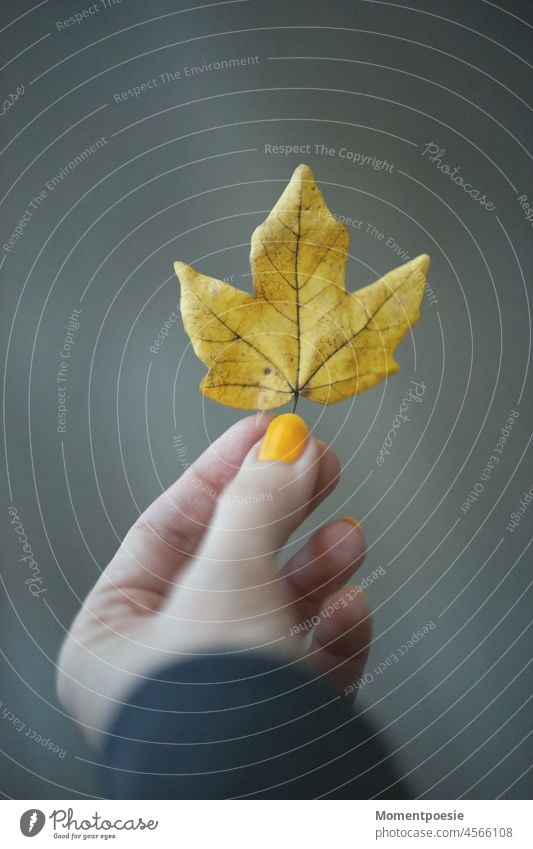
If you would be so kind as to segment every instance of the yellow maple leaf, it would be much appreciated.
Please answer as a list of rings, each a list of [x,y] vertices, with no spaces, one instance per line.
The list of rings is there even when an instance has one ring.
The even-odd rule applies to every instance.
[[[173,265],[181,284],[181,315],[196,354],[210,370],[199,385],[203,394],[221,403],[245,409],[273,409],[301,396],[322,404],[332,404],[367,389],[400,368],[391,354],[418,317],[430,258],[425,253],[386,274],[383,278],[351,294],[345,290],[345,271],[349,239],[346,227],[332,216],[308,166],[300,165],[266,220],[253,232],[250,258],[256,295],[248,294],[223,281],[204,275],[180,261]]]

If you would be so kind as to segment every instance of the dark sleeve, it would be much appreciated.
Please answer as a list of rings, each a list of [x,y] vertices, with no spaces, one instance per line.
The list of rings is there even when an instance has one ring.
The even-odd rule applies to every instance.
[[[103,769],[107,797],[123,799],[227,799],[232,798],[329,799],[410,798],[408,790],[398,777],[375,729],[319,680],[313,679],[301,662],[286,663],[266,654],[237,652],[204,656],[167,666],[137,689],[117,716],[107,739]]]

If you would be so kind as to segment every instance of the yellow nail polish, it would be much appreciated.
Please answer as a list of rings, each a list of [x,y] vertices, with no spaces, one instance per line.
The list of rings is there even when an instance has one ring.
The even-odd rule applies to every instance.
[[[359,522],[354,518],[350,516],[343,516],[345,517],[341,517],[340,521],[348,522],[349,523],[356,528],[362,531],[362,526],[360,522]]]
[[[296,461],[302,454],[306,444],[309,431],[305,423],[301,417],[295,414],[283,414],[276,417],[270,424],[266,432],[258,454],[258,460],[265,460],[278,461],[289,463]]]

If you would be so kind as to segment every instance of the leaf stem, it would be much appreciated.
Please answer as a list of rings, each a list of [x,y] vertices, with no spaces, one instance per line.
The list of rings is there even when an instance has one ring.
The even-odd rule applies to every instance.
[[[295,413],[299,398],[299,393],[300,392],[296,391],[294,397],[294,401],[292,411],[293,415]]]

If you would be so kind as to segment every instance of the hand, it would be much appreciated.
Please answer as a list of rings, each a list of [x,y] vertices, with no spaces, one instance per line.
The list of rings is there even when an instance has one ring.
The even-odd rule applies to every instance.
[[[364,543],[360,529],[350,518],[333,521],[318,529],[295,555],[280,568],[276,556],[307,515],[337,486],[340,463],[328,447],[314,439],[299,416],[272,416],[264,414],[241,420],[218,439],[168,490],[158,497],[133,526],[84,603],[65,640],[58,663],[58,690],[62,702],[93,742],[102,742],[116,711],[128,700],[128,693],[166,664],[204,652],[257,650],[278,653],[281,664],[305,657],[313,672],[341,691],[362,676],[371,637],[370,617],[363,592],[348,591],[346,584],[364,558]],[[319,618],[309,642],[309,624]]]

